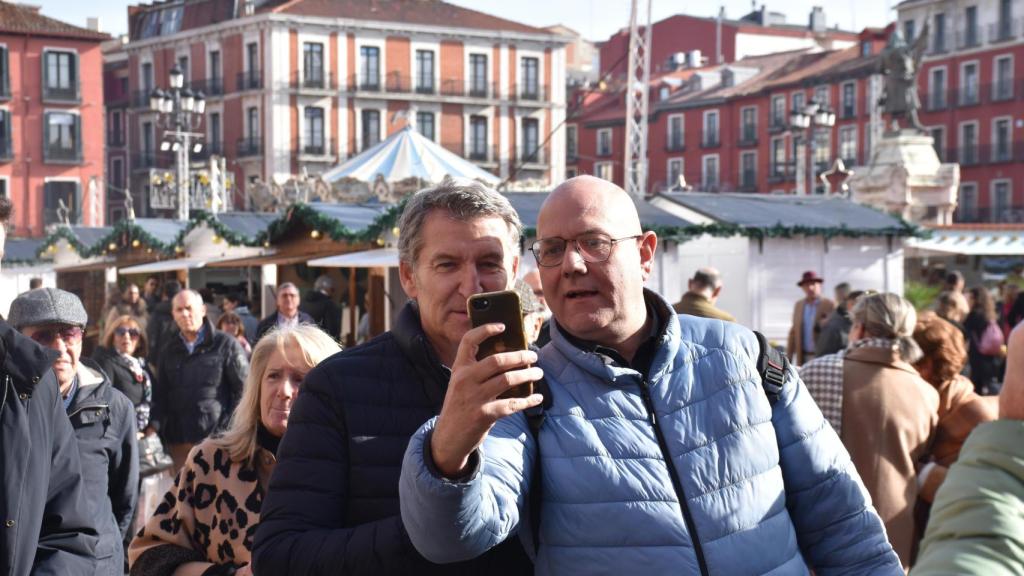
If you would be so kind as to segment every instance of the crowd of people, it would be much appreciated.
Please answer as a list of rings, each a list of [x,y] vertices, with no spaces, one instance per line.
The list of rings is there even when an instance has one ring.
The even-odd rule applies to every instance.
[[[522,224],[507,198],[479,183],[450,180],[409,197],[399,220],[399,279],[409,299],[386,333],[342,352],[337,342],[341,324],[330,277],[316,281],[308,309],[294,284],[277,286],[275,312],[258,321],[243,296],[229,295],[216,310],[209,298],[172,281],[125,287],[103,314],[100,344],[90,358],[82,358],[82,338],[90,320],[77,296],[57,288],[37,288],[18,296],[0,327],[0,424],[3,428],[0,570],[20,576],[37,573],[229,576],[260,574],[619,574],[631,572],[717,574],[1024,573],[1019,513],[1024,484],[1020,437],[1024,430],[1024,328],[1013,332],[986,291],[948,287],[933,310],[919,313],[901,296],[837,286],[835,303],[822,295],[823,278],[807,271],[784,354],[716,306],[723,280],[715,268],[698,269],[676,306],[644,286],[654,267],[658,236],[643,229],[632,201],[623,189],[585,175],[564,182],[541,205],[530,272],[518,258]],[[482,342],[506,329],[499,323],[473,327],[465,306],[469,295],[505,289],[517,291],[530,348],[477,356]],[[136,534],[128,528],[138,507],[140,442],[158,438],[171,457],[175,481]],[[977,385],[973,354],[995,348],[1005,357],[1005,381],[998,399]],[[533,392],[524,397],[505,394],[529,382]],[[8,220],[12,206],[0,197],[0,221]]]

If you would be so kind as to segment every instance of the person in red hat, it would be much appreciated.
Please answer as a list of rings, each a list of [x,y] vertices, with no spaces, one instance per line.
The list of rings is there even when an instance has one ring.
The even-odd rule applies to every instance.
[[[801,365],[810,360],[814,359],[815,344],[822,328],[835,308],[833,301],[821,295],[824,280],[813,271],[805,271],[797,285],[802,288],[806,296],[795,304],[792,323],[787,342],[786,353],[797,365]]]

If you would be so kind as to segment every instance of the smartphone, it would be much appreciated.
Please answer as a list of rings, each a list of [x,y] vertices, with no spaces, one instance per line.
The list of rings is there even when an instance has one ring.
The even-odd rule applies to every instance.
[[[528,349],[523,322],[520,300],[516,291],[512,290],[477,294],[470,297],[467,302],[467,310],[473,327],[491,323],[501,323],[506,327],[503,332],[487,339],[480,344],[477,356],[478,360],[497,353]],[[533,393],[533,382],[517,386],[502,394],[499,398],[527,397]]]

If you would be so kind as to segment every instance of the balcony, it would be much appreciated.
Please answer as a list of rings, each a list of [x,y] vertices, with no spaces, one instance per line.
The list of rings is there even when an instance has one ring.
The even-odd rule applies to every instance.
[[[481,145],[473,143],[453,142],[442,142],[442,146],[446,149],[462,157],[481,164],[497,164],[499,159],[498,146],[493,146]]]
[[[491,99],[497,99],[499,92],[497,83],[488,83],[481,85],[474,85],[463,79],[443,79],[438,87],[433,82],[427,83],[418,81],[415,77],[390,74],[385,77],[369,77],[365,78],[355,75],[349,75],[346,85],[349,92],[360,92],[415,95],[434,95],[444,97]],[[538,98],[546,98],[546,90],[539,94]]]
[[[538,147],[531,151],[525,150],[519,150],[517,156],[517,161],[519,165],[542,166],[548,166],[547,156],[543,147]]]
[[[77,164],[82,162],[82,154],[80,149],[76,146],[66,147],[49,144],[43,144],[43,156],[44,162],[54,163]]]
[[[208,79],[198,80],[192,83],[192,89],[195,91],[200,91],[207,97],[211,97],[222,96],[224,93],[224,85],[223,78],[219,77],[206,78]]]
[[[108,147],[122,147],[126,145],[126,140],[124,136],[124,132],[120,130],[112,130],[107,133],[106,143]]]
[[[989,83],[984,86],[984,91],[987,96],[986,101],[992,103],[1004,102],[1013,100],[1014,96],[1014,87],[1012,79],[1001,82],[995,82]]]
[[[756,170],[742,170],[740,176],[740,183],[739,187],[741,191],[748,192],[752,192],[756,191],[757,187]]]
[[[665,151],[670,152],[683,152],[685,149],[685,143],[683,134],[671,134],[666,141],[665,147]]]
[[[975,48],[981,46],[981,31],[976,27],[972,28],[962,28],[956,31],[956,47],[961,50]]]
[[[1007,19],[988,24],[986,29],[987,33],[986,35],[988,43],[994,44],[1011,41],[1019,37],[1024,19]]]
[[[262,77],[261,70],[256,69],[237,73],[237,91],[257,90],[262,88]]]
[[[263,144],[261,139],[257,136],[252,136],[254,137],[242,138],[237,141],[236,153],[239,158],[244,157],[262,156],[263,148]]]
[[[308,71],[300,76],[299,71],[297,70],[292,73],[291,82],[291,86],[294,90],[319,92],[326,91],[335,91],[338,89],[337,82],[334,76],[330,72],[317,71],[310,73]]]
[[[987,206],[982,207],[959,204],[953,216],[954,223],[1024,223],[1024,205],[1013,204],[995,207]]]
[[[295,143],[293,147],[302,161],[330,161],[335,154],[334,145],[332,141],[325,141],[322,136],[319,142]]]
[[[709,134],[702,136],[701,142],[701,147],[706,149],[711,148],[716,148],[720,146],[720,140],[718,134]]]
[[[964,86],[959,89],[957,102],[959,107],[963,107],[977,105],[980,103],[980,98],[978,86]]]
[[[756,131],[756,127],[752,126],[744,126],[741,132],[738,144],[741,147],[752,147],[758,145],[758,137]]]
[[[925,94],[925,107],[927,111],[940,111],[948,108],[950,98],[949,97],[953,92],[946,89],[941,89]]]
[[[131,159],[131,164],[132,170],[146,170],[156,168],[169,168],[173,163],[173,156],[169,153],[164,153],[153,151],[145,151],[138,153],[132,154]]]
[[[545,102],[549,99],[548,94],[548,90],[546,86],[540,86],[536,84],[520,84],[512,86],[512,99],[521,102]]]
[[[770,121],[769,128],[769,133],[778,133],[785,132],[788,128],[788,126],[786,118],[772,117]]]
[[[150,96],[152,92],[152,89],[143,89],[141,90],[134,90],[132,93],[132,99],[131,104],[133,108],[149,108],[150,104]]]
[[[854,103],[845,103],[840,106],[839,113],[839,119],[845,120],[850,119],[854,119],[856,116],[856,107]]]
[[[80,101],[79,93],[77,85],[68,87],[52,86],[48,86],[44,84],[42,98],[44,102],[75,103]]]
[[[779,183],[795,181],[796,177],[795,170],[791,163],[787,163],[783,164],[778,164],[771,166],[771,171],[767,179],[768,184],[777,184]]]
[[[595,154],[598,158],[599,157],[603,158],[612,156],[613,152],[612,148],[610,144],[608,146],[602,147],[599,143],[598,145]]]
[[[958,163],[962,166],[973,166],[979,164],[979,153],[978,146],[966,146],[968,147],[949,148],[948,152],[950,160]]]

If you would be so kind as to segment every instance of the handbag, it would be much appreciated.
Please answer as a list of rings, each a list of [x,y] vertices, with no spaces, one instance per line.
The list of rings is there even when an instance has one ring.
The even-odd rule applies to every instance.
[[[160,438],[155,434],[150,435],[144,435],[139,441],[139,470],[140,478],[144,478],[172,468],[173,466],[173,460],[166,452]]]
[[[977,341],[977,349],[982,355],[989,356],[1003,356],[1002,348],[1004,344],[1004,338],[1003,333],[999,326],[994,322],[990,321]]]

